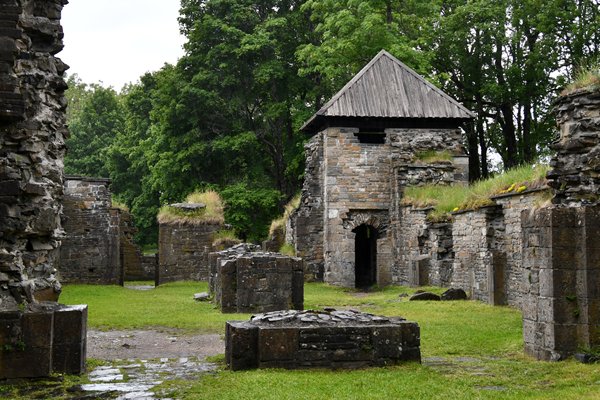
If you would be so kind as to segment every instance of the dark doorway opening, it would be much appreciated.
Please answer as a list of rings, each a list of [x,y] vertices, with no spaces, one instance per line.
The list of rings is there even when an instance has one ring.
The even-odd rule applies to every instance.
[[[356,234],[355,241],[355,288],[368,288],[376,283],[377,261],[377,231],[374,227],[367,225],[361,225],[352,231]]]

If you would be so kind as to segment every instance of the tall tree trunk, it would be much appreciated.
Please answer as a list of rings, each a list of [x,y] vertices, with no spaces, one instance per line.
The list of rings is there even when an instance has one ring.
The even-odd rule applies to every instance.
[[[480,163],[479,158],[478,148],[477,133],[474,124],[470,123],[465,127],[467,139],[467,145],[469,160],[469,181],[472,182],[479,180],[481,177]]]
[[[501,127],[506,150],[503,156],[504,168],[508,169],[518,165],[518,152],[514,120],[513,107],[508,98],[508,94],[504,93],[497,107],[499,111],[498,121]],[[498,83],[501,88],[508,88],[504,74],[504,70],[502,64],[502,44],[500,40],[496,40],[496,49],[494,53],[494,63],[496,75]]]

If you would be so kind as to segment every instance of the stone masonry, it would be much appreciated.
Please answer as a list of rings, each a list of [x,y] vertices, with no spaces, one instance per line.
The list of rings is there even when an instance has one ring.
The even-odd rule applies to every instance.
[[[581,349],[597,348],[600,344],[600,249],[598,243],[598,227],[600,227],[600,206],[585,206],[583,207],[559,207],[542,209],[534,211],[523,211],[523,228],[524,248],[523,263],[528,272],[529,289],[523,307],[523,333],[526,353],[543,360],[560,360]]]
[[[250,313],[294,309],[303,310],[304,290],[304,272],[302,259],[274,253],[237,251],[244,249],[242,244],[233,249],[210,254],[211,267],[210,290],[216,304],[225,313]]]
[[[64,211],[64,228],[66,232],[66,236],[61,247],[59,268],[61,280],[65,282],[73,282],[99,284],[123,284],[123,270],[120,251],[120,210],[112,207],[110,187],[110,180],[102,178],[67,177],[65,184]]]
[[[383,286],[398,280],[393,273],[394,245],[394,231],[389,227],[398,225],[395,205],[403,195],[395,190],[403,185],[432,183],[449,184],[467,179],[460,144],[460,132],[456,129],[387,129],[383,144],[362,143],[355,128],[329,128],[313,138],[307,148],[308,165],[300,208],[293,215],[296,250],[316,267],[308,269],[310,275],[320,268],[322,258],[325,282],[350,287],[355,287],[356,229],[362,225],[369,225],[376,233],[376,278],[374,282]],[[446,151],[460,155],[453,161],[429,163],[418,161],[417,154],[426,151]],[[322,166],[313,165],[320,155]]]
[[[61,11],[67,0],[5,0],[0,5],[0,266],[0,379],[49,376],[52,372],[65,373],[81,373],[85,367],[85,345],[87,314],[87,306],[61,306],[56,303],[62,287],[55,277],[56,261],[63,232],[60,219],[63,188],[63,161],[67,131],[65,124],[66,101],[63,94],[66,86],[62,76],[67,67],[56,55],[62,48],[63,31],[60,23]]]
[[[309,140],[305,147],[305,156],[306,169],[301,198],[301,205],[294,212],[289,219],[290,226],[286,228],[286,232],[293,232],[286,238],[286,242],[293,244],[299,257],[303,258],[305,265],[305,276],[308,281],[322,281],[324,272],[323,233],[323,147],[323,133],[318,133]]]
[[[548,172],[549,184],[555,191],[554,203],[570,205],[591,204],[596,204],[600,202],[600,90],[583,89],[559,98],[555,106],[559,128],[559,136],[552,147],[557,153],[551,162],[552,171]]]
[[[420,362],[420,334],[418,325],[400,318],[385,317],[353,311],[328,309],[324,310],[290,311],[280,311],[253,316],[249,321],[229,321],[226,325],[226,360],[228,367],[234,370],[241,370],[257,368],[324,368],[343,369],[391,365],[407,361]]]
[[[167,222],[159,224],[159,262],[156,280],[157,285],[168,282],[187,280],[208,280],[209,274],[208,255],[211,251],[215,233],[223,228],[223,224],[179,222]]]
[[[399,281],[394,264],[397,255],[396,240],[402,233],[397,231],[403,188],[408,185],[437,184],[449,184],[468,181],[468,166],[462,145],[461,125],[472,118],[473,114],[384,50],[382,50],[316,113],[304,125],[302,129],[313,136],[306,147],[306,171],[300,206],[290,219],[294,234],[285,240],[294,245],[298,255],[306,259],[307,279],[322,279],[327,283],[348,287],[384,286]]]
[[[66,103],[63,93],[67,87],[61,75],[68,67],[54,55],[62,49],[62,29],[60,23],[60,12],[66,1],[60,0],[43,2],[7,0],[0,5],[0,20],[3,26],[0,37],[0,125],[2,133],[0,137],[0,310],[17,310],[17,305],[35,302],[37,296],[41,300],[57,300],[61,287],[55,277],[55,262],[63,233],[60,223],[62,184],[62,160],[64,156],[66,131],[64,114]]]

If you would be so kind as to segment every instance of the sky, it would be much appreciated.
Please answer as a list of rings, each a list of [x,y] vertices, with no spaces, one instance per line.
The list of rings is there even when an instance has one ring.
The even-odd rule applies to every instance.
[[[180,35],[177,20],[180,0],[70,0],[68,5],[64,7],[61,20],[64,32],[64,49],[57,55],[70,66],[67,74],[76,74],[86,83],[100,83],[104,86],[111,86],[119,91],[124,84],[131,82],[135,83],[145,72],[158,70],[167,62],[173,64],[183,55],[182,46],[186,39]]]

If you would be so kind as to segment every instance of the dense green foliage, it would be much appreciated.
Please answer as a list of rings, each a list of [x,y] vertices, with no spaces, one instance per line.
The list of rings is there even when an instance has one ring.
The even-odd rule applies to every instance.
[[[240,236],[255,241],[266,235],[269,223],[299,188],[303,170],[303,142],[307,139],[297,128],[383,47],[479,114],[474,123],[466,127],[465,145],[470,156],[472,179],[490,174],[489,151],[499,153],[505,168],[532,161],[547,153],[554,127],[549,105],[559,91],[576,74],[578,67],[597,58],[600,45],[600,0],[501,0],[492,2],[481,0],[402,0],[181,0],[180,27],[187,40],[184,56],[177,63],[145,75],[120,93],[95,85],[86,85],[71,76],[69,119],[71,131],[66,167],[68,173],[111,176],[116,197],[130,208],[141,233],[139,239],[146,244],[156,240],[156,214],[161,205],[180,200],[195,190],[216,189],[226,201],[226,217]]]

